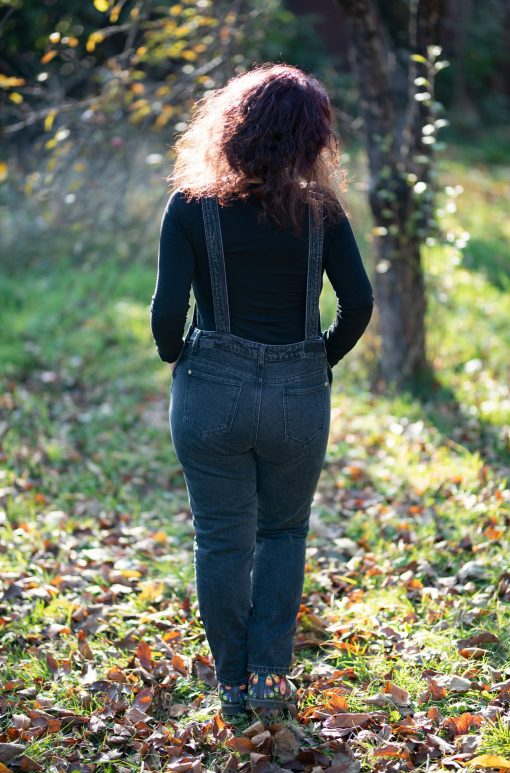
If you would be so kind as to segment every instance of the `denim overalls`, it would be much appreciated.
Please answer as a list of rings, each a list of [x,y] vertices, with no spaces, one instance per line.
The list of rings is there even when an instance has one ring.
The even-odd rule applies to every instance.
[[[311,506],[327,449],[330,421],[332,372],[327,359],[324,339],[318,331],[323,239],[322,200],[318,194],[320,225],[315,225],[309,208],[309,244],[305,340],[278,345],[257,342],[231,334],[224,258],[217,199],[201,198],[213,294],[215,331],[203,330],[191,324],[173,373],[170,398],[170,428],[175,452],[184,474],[194,526],[194,564],[200,615],[214,660],[217,680],[234,685],[245,681],[247,672],[289,674],[293,653],[293,640],[303,588],[306,544]]]

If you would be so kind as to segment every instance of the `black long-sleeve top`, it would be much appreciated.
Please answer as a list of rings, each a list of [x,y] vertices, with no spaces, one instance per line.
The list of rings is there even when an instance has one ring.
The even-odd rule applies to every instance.
[[[283,344],[305,340],[305,328],[308,240],[308,217],[301,236],[279,229],[274,223],[257,223],[257,215],[262,205],[256,196],[252,195],[246,200],[235,200],[232,205],[219,208],[225,260],[231,331],[234,335],[269,344]],[[181,191],[175,190],[169,198],[161,222],[156,286],[151,303],[151,330],[160,358],[167,362],[174,362],[180,354],[192,287],[197,305],[197,326],[205,330],[214,330],[213,302],[201,205],[197,200],[187,203]],[[337,316],[324,334],[329,365],[333,366],[354,347],[370,321],[375,300],[348,217],[335,224],[326,216],[324,227],[323,267],[337,295]],[[320,317],[317,334],[321,334]]]

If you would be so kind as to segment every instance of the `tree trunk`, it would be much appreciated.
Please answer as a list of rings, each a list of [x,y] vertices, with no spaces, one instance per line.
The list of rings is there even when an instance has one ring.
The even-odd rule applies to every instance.
[[[352,46],[352,58],[360,96],[361,111],[364,119],[369,168],[369,200],[375,225],[377,258],[375,289],[382,343],[378,377],[386,384],[392,382],[400,387],[409,386],[421,381],[430,371],[425,349],[425,318],[426,308],[425,285],[420,253],[421,242],[431,222],[432,202],[430,187],[431,177],[432,145],[423,142],[422,128],[433,120],[430,106],[432,102],[432,71],[428,64],[428,47],[433,44],[441,0],[410,0],[408,26],[409,56],[416,55],[407,67],[409,83],[407,101],[402,99],[402,89],[397,89],[392,64],[400,58],[389,35],[385,34],[384,23],[377,0],[337,0],[347,16]],[[415,100],[416,77],[420,77],[431,93],[423,99]]]
[[[400,387],[422,379],[430,372],[425,353],[425,324],[426,300],[423,275],[420,259],[420,245],[418,239],[410,239],[404,246],[394,237],[387,236],[377,239],[377,262],[379,269],[376,273],[375,292],[378,299],[380,332],[382,342],[378,376],[387,384],[396,380]]]

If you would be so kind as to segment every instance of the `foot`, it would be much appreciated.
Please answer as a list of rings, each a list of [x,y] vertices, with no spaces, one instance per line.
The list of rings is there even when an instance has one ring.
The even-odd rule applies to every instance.
[[[279,675],[274,673],[268,674],[258,673],[254,672],[249,675],[246,703],[246,708],[257,712],[276,711],[281,710],[288,711],[293,714],[296,710],[296,696],[297,692],[296,688],[286,675]]]
[[[247,682],[237,685],[233,685],[219,681],[218,684],[218,690],[221,706],[221,711],[223,715],[233,715],[246,712]]]

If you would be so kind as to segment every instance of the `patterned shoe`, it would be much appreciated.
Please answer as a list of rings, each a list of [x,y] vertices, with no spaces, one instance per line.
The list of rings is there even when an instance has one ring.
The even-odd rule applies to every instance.
[[[221,704],[221,711],[223,715],[234,715],[246,712],[245,703],[246,705],[247,684],[243,683],[239,685],[233,685],[226,683],[218,682],[218,691]]]
[[[296,687],[289,681],[287,676],[273,673],[267,674],[252,672],[249,677],[246,704],[246,708],[259,713],[271,712],[280,710],[287,711],[294,715],[296,711]]]

